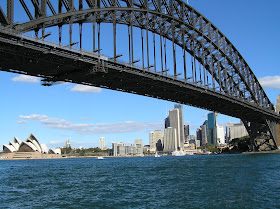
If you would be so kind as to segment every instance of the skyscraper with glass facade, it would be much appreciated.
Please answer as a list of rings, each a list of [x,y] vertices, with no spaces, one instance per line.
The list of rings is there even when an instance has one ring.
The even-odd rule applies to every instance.
[[[208,114],[207,130],[207,134],[208,144],[212,144],[216,146],[217,144],[217,134],[216,125],[217,127],[216,120],[216,115],[218,115],[214,112],[212,112]]]

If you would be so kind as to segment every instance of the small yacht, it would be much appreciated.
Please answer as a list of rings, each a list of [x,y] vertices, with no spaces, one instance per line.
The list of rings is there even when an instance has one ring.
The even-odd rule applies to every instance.
[[[105,159],[102,157],[97,157],[97,159]]]

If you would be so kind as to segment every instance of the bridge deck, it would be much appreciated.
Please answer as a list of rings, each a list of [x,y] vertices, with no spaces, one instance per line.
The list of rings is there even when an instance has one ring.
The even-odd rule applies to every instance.
[[[4,71],[21,73],[45,78],[46,83],[50,82],[63,81],[100,87],[142,95],[165,100],[172,101],[222,113],[248,121],[264,122],[265,118],[280,121],[280,116],[270,110],[260,107],[253,103],[249,103],[232,96],[231,97],[200,86],[157,73],[144,70],[128,64],[110,61],[107,57],[99,57],[98,54],[72,50],[52,44],[42,42],[0,31],[0,70]]]

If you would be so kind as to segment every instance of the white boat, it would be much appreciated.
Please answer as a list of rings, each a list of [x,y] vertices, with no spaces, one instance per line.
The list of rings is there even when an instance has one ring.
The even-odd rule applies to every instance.
[[[182,150],[178,151],[176,150],[172,152],[172,156],[185,156],[186,155],[184,151]]]
[[[97,159],[105,159],[102,157],[97,157]]]
[[[160,157],[160,156],[156,151],[155,156],[156,157]]]

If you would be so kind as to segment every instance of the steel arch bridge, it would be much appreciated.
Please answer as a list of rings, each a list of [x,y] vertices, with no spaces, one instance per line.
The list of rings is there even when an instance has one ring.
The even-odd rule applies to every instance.
[[[25,74],[42,77],[42,85],[52,85],[57,82],[64,81],[89,85],[138,94],[176,102],[215,111],[242,119],[252,139],[252,146],[256,151],[261,145],[254,140],[261,135],[266,139],[264,143],[268,144],[272,149],[277,149],[277,141],[276,124],[280,122],[280,115],[275,112],[274,106],[268,98],[253,72],[242,56],[222,32],[200,13],[181,0],[16,0],[6,0],[4,4],[0,5],[0,70]],[[101,27],[105,23],[109,23],[111,28],[109,34],[112,41],[110,56],[101,55],[103,37]],[[126,47],[122,46],[117,34],[124,34],[123,27],[127,27]],[[53,36],[54,30],[59,31],[54,36],[58,39],[57,43],[49,42],[47,36]],[[90,37],[92,46],[91,52],[83,50]],[[30,31],[34,31],[34,37],[30,36]],[[25,14],[26,19],[18,15]],[[88,32],[89,24],[92,32]],[[73,46],[78,45],[78,50]]]

